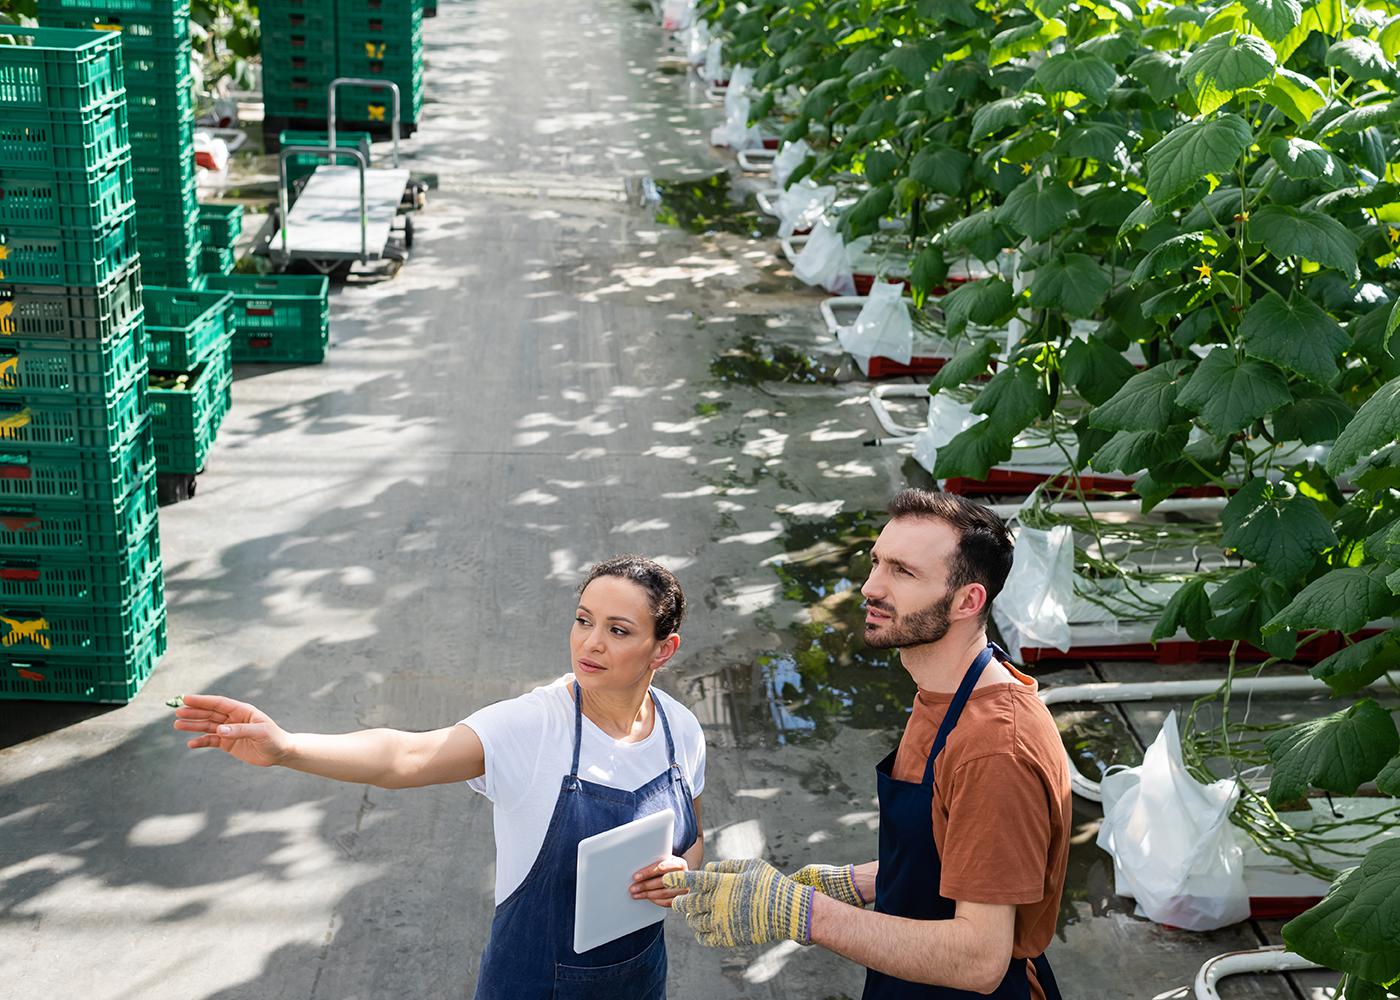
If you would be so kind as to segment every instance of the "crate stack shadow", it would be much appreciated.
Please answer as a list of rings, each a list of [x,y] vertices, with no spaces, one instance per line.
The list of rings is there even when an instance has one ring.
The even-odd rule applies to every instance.
[[[0,41],[0,221],[0,594],[0,697],[121,703],[134,697],[166,647],[166,626],[140,265],[136,250],[132,153],[120,42],[115,32],[7,27]]]

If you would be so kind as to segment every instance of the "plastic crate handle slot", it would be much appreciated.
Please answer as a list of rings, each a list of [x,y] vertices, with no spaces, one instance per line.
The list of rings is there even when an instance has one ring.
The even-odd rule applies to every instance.
[[[48,679],[44,675],[20,665],[16,664],[15,669],[18,675],[23,679],[35,682],[44,682]]]
[[[42,519],[32,512],[16,511],[0,511],[0,527],[9,532],[16,533],[24,532],[29,533],[37,531],[42,525]]]
[[[0,613],[0,625],[8,626],[8,630],[0,640],[0,645],[7,647],[12,646],[24,641],[32,641],[45,650],[51,649],[51,641],[46,633],[49,626],[45,617],[33,618],[11,617]],[[14,612],[18,616],[28,612]]]
[[[0,403],[0,439],[11,439],[19,437],[18,431],[29,424],[32,419],[32,412],[29,407],[14,403]]]
[[[41,577],[41,571],[39,567],[31,563],[15,563],[13,564],[0,564],[0,580],[14,582],[38,582]]]
[[[7,335],[12,335],[15,331],[15,322],[12,316],[15,304],[13,299],[6,299],[0,302],[0,334]]]
[[[248,343],[249,347],[254,349],[267,348],[272,346],[272,338],[264,336],[262,337],[254,337],[250,338]]]
[[[0,454],[0,479],[29,480],[33,474],[29,464],[29,457],[26,455]]]
[[[11,389],[18,388],[17,369],[20,358],[19,352],[6,350],[8,351],[0,351],[0,388]]]

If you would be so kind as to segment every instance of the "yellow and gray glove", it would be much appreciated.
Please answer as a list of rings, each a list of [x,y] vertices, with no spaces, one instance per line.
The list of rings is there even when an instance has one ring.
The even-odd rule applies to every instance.
[[[861,907],[867,906],[869,901],[862,896],[854,881],[854,865],[838,866],[812,864],[804,867],[793,874],[791,878],[801,884],[811,886],[828,897],[852,906]]]
[[[784,875],[765,861],[751,859],[707,864],[702,871],[669,872],[662,878],[666,888],[686,888],[688,893],[675,899],[673,907],[684,916],[700,943],[712,947],[729,947],[789,940],[810,945],[812,900],[816,889]]]

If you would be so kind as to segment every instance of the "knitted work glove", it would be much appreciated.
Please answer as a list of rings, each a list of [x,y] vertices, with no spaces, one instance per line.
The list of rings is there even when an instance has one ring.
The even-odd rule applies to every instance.
[[[854,881],[854,865],[837,866],[813,864],[805,866],[793,874],[791,878],[801,884],[811,886],[829,897],[852,906],[863,907],[870,902],[862,896]],[[722,861],[720,865],[731,863]]]
[[[666,888],[687,888],[689,893],[674,900],[673,907],[684,916],[700,943],[712,947],[734,947],[739,945],[767,943],[790,939],[802,944],[810,944],[812,897],[816,891],[814,887],[803,885],[784,875],[767,862],[753,859],[747,861],[711,863],[701,871],[670,872],[662,877]],[[720,870],[721,864],[732,870]]]

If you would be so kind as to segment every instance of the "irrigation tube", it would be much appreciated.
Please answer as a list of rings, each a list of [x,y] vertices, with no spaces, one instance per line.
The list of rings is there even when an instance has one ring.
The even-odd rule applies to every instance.
[[[1201,697],[1213,693],[1221,687],[1225,678],[1214,679],[1126,683],[1112,682],[1055,687],[1040,690],[1040,698],[1047,707],[1070,702],[1106,703]],[[1318,693],[1328,690],[1326,685],[1309,675],[1284,677],[1236,678],[1232,683],[1232,691],[1241,694],[1301,693]],[[1082,775],[1066,748],[1072,791],[1084,799],[1101,802],[1100,783]],[[1400,672],[1392,672],[1372,684],[1385,680],[1400,685]]]
[[[756,173],[770,173],[777,154],[775,150],[759,149],[739,151],[736,155],[738,163],[743,171]]]
[[[1229,976],[1250,973],[1299,971],[1323,968],[1280,945],[1227,953],[1212,958],[1205,962],[1198,971],[1194,985],[1195,1000],[1221,1000],[1215,985],[1222,979]]]

